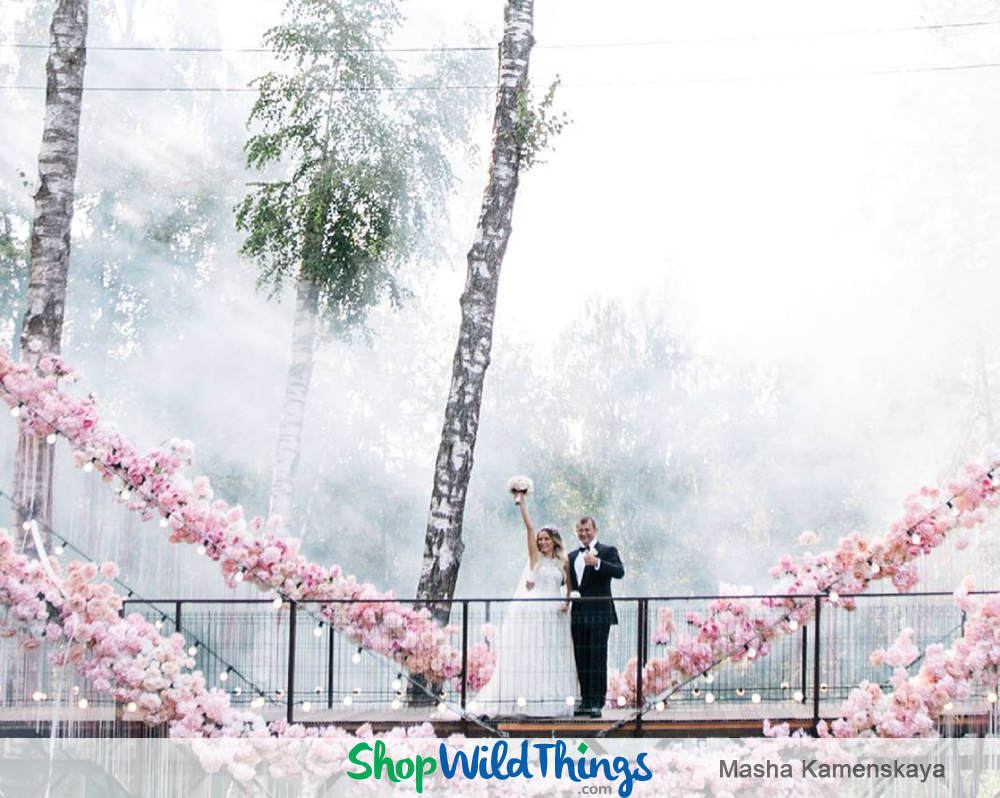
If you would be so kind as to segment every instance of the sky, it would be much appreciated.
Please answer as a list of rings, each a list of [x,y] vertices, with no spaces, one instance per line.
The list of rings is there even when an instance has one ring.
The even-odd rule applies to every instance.
[[[989,366],[996,360],[999,234],[997,226],[1000,124],[1000,2],[668,2],[552,0],[538,3],[531,79],[539,91],[560,75],[557,107],[572,119],[546,160],[522,177],[495,322],[500,339],[544,362],[597,298],[654,306],[694,352],[730,366],[778,370],[793,401],[803,440],[837,430],[856,460],[838,465],[869,481],[872,517],[889,519],[912,488],[953,472],[976,408],[956,401],[954,387],[980,355]],[[235,419],[250,419],[246,456],[262,460],[270,450],[286,341],[268,332],[289,323],[289,307],[255,304],[250,276],[217,306],[198,310],[189,335],[205,355],[193,368],[209,376],[224,358],[233,384],[212,389],[242,409],[219,423],[228,434],[238,434]],[[160,14],[189,13],[193,5],[144,1],[122,5],[121,38],[102,42],[256,48],[263,31],[278,21],[283,3],[252,0],[199,2],[185,42]],[[420,284],[412,312],[436,319],[437,331],[420,354],[440,369],[450,360],[465,262],[483,186],[489,116],[479,119],[482,152],[461,171],[462,185],[450,210],[451,260]],[[398,47],[495,43],[501,28],[501,3],[409,0]],[[0,91],[1,168],[32,167],[40,131],[42,93]],[[194,86],[240,85],[267,67],[269,55],[231,52],[178,59]],[[176,57],[170,53],[90,53],[87,85],[144,85],[151,64]],[[151,440],[163,425],[152,418],[190,419],[185,385],[156,385],[164,403],[128,409],[123,420]],[[213,131],[192,131],[160,120],[149,128],[177,154],[208,150]],[[125,160],[169,158],[161,146],[140,140],[119,143]],[[219,95],[211,101],[244,119],[253,95]],[[382,347],[405,335],[406,313],[383,332]],[[237,385],[264,383],[263,397],[237,396]],[[248,335],[253,351],[233,352],[227,342]],[[17,19],[12,13],[0,29],[7,38]],[[45,82],[41,54],[33,84]],[[135,103],[154,103],[156,95],[136,95]],[[221,315],[231,338],[214,325]]]

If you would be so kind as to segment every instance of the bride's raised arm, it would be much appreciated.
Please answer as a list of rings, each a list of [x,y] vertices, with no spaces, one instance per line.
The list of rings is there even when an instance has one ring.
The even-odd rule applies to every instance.
[[[521,513],[522,518],[526,531],[526,544],[529,563],[532,568],[537,564],[539,553],[537,546],[537,538],[529,513],[527,506],[527,494],[522,494],[518,503]]]

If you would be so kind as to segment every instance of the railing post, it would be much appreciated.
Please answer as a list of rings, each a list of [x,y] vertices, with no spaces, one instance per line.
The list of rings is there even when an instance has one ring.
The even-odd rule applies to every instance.
[[[175,604],[175,617],[174,615],[175,630],[173,630],[177,633],[181,633],[182,609],[182,601],[176,601]]]
[[[643,598],[638,600],[637,607],[637,633],[636,656],[636,673],[635,677],[636,689],[636,706],[637,714],[635,724],[635,736],[643,736],[643,718],[642,713],[644,702],[643,672],[647,657],[648,619],[648,600]]]
[[[820,652],[821,648],[820,641],[821,635],[820,628],[822,598],[819,594],[814,597],[815,621],[813,677],[813,735],[818,737],[818,726],[820,718]]]
[[[333,628],[331,627],[327,630],[328,634],[328,658],[327,689],[327,708],[331,710],[333,706],[334,670],[334,663],[335,657]]]
[[[801,690],[803,694],[803,702],[809,694],[808,689],[808,661],[809,657],[808,650],[808,625],[803,623],[802,630],[801,672]]]
[[[468,600],[462,600],[462,606],[461,629],[461,658],[460,705],[463,712],[466,708],[467,696],[468,666]]]
[[[294,724],[294,684],[297,624],[297,605],[296,601],[289,601],[289,645],[286,706],[286,720],[289,725]]]

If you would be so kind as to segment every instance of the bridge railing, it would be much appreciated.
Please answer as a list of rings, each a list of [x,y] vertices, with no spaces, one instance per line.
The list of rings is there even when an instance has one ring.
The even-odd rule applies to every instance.
[[[285,717],[291,722],[403,721],[419,716],[443,720],[492,714],[538,716],[569,713],[580,705],[580,692],[549,697],[546,706],[534,706],[534,698],[565,684],[565,671],[575,672],[573,651],[567,640],[568,615],[559,612],[559,600],[458,599],[429,606],[434,610],[449,610],[451,639],[467,666],[479,646],[488,645],[500,661],[497,690],[484,694],[466,683],[434,685],[411,679],[400,664],[373,654],[320,620],[321,602],[284,602],[279,608],[270,600],[127,600],[125,612],[137,612],[160,625],[164,634],[180,631],[208,685],[229,692],[234,706],[252,706],[271,718]],[[647,718],[806,718],[829,714],[863,679],[888,686],[892,668],[870,664],[873,650],[891,645],[903,628],[912,627],[920,650],[933,643],[949,645],[963,633],[964,616],[949,593],[859,594],[854,611],[831,605],[827,596],[808,597],[818,607],[818,618],[773,641],[766,656],[716,668],[674,693],[662,708],[654,708]],[[618,624],[611,628],[608,646],[609,689],[606,715],[629,712],[659,698],[640,682],[636,666],[697,635],[697,617],[706,615],[712,602],[733,598],[724,596],[616,597]],[[67,671],[61,674],[46,664],[47,648],[24,653],[13,640],[0,640],[0,708],[40,708],[60,699],[72,707],[83,700],[91,710],[102,708],[127,719],[127,710]],[[664,611],[669,611],[675,628],[667,643],[655,642]],[[630,672],[633,690],[617,689],[619,678]],[[985,689],[973,699],[987,709]]]

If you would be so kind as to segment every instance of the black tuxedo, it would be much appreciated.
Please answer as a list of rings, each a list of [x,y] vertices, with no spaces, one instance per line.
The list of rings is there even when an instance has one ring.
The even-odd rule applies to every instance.
[[[571,589],[578,592],[582,598],[596,599],[589,601],[574,601],[572,607],[572,633],[577,670],[580,681],[582,700],[581,709],[600,709],[604,704],[607,687],[607,652],[610,627],[619,623],[612,596],[611,580],[624,578],[624,567],[615,547],[598,543],[596,547],[596,555],[600,562],[599,568],[584,566],[582,578],[578,579],[576,569],[577,559],[584,554],[582,548],[571,553],[569,559]]]

